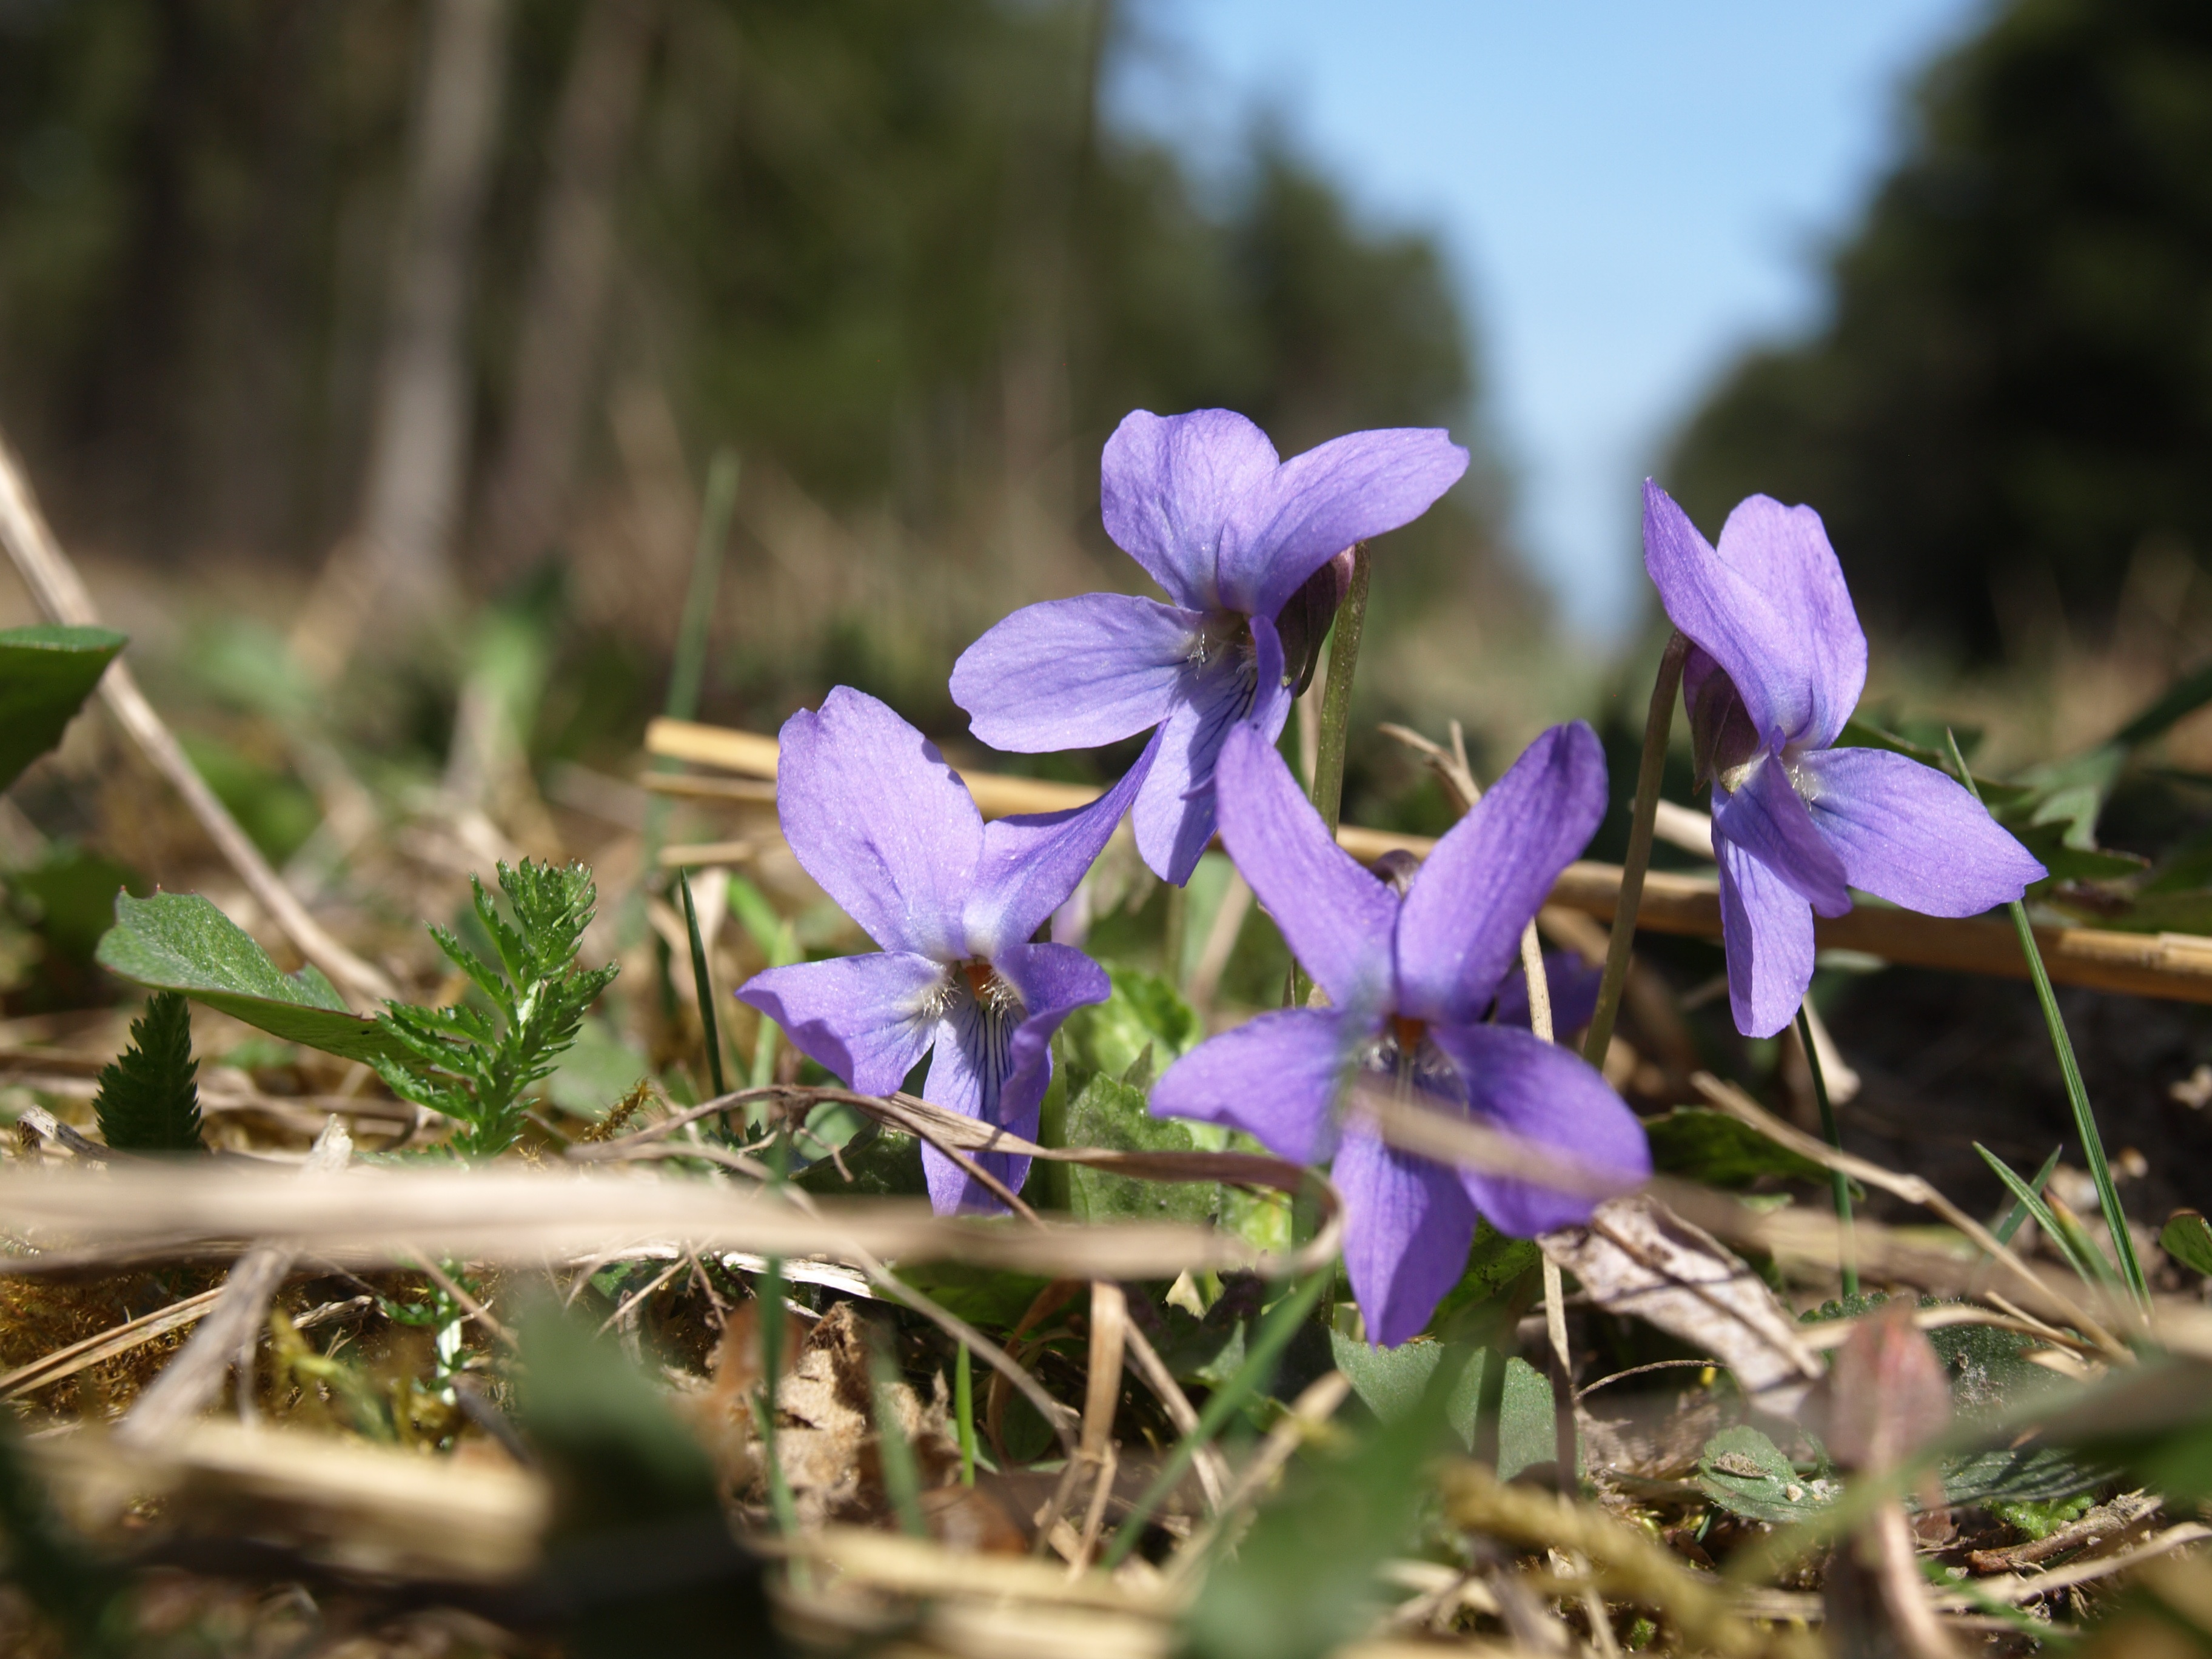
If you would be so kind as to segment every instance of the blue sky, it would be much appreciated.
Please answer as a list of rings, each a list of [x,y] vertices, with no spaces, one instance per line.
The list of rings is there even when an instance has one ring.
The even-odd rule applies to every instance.
[[[1279,119],[1376,222],[1433,227],[1449,248],[1486,353],[1491,421],[1520,482],[1517,535],[1572,625],[1598,638],[1616,638],[1644,602],[1636,559],[1637,484],[1703,386],[1747,343],[1805,326],[1820,316],[1821,252],[1846,230],[1899,143],[1905,88],[1928,58],[1971,31],[1987,0],[1156,0],[1132,8],[1146,49],[1133,54],[1111,95],[1121,117],[1174,138],[1204,164],[1218,164],[1262,109]]]

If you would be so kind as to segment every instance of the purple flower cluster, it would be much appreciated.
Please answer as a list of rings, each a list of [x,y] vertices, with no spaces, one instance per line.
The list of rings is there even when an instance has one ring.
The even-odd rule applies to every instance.
[[[1651,1167],[1644,1131],[1619,1097],[1579,1055],[1533,1036],[1519,949],[1527,924],[1603,816],[1607,775],[1598,741],[1579,721],[1544,732],[1419,866],[1364,867],[1337,848],[1273,746],[1345,589],[1352,544],[1417,518],[1462,476],[1468,455],[1439,430],[1358,432],[1283,462],[1255,426],[1227,410],[1129,416],[1105,447],[1102,496],[1105,528],[1169,595],[1092,594],[1016,611],[963,653],[950,686],[983,742],[1024,752],[1097,746],[1155,727],[1150,744],[1111,792],[1079,811],[988,823],[936,749],[882,703],[845,687],[784,726],[777,792],[784,835],[804,867],[882,949],[768,970],[738,993],[818,1063],[862,1092],[889,1093],[928,1054],[927,1099],[1029,1139],[1052,1072],[1051,1036],[1070,1011],[1109,995],[1105,973],[1077,948],[1032,940],[1132,811],[1139,850],[1163,878],[1186,881],[1217,831],[1327,1002],[1265,1014],[1200,1044],[1158,1080],[1152,1111],[1233,1127],[1295,1161],[1329,1160],[1346,1209],[1346,1267],[1373,1340],[1395,1345],[1418,1333],[1462,1272],[1477,1218],[1524,1237],[1585,1220],[1600,1196],[1640,1184]],[[1814,915],[1847,908],[1850,886],[1942,915],[1968,914],[2017,894],[2041,869],[1949,779],[1888,752],[1833,747],[1864,681],[1865,643],[1817,516],[1755,496],[1736,509],[1715,550],[1656,486],[1647,492],[1646,562],[1673,620],[1694,645],[1685,675],[1701,779],[1711,778],[1732,996],[1743,1030],[1765,1035],[1788,1021],[1810,978]],[[1380,1099],[1488,1127],[1529,1154],[1482,1172],[1437,1163],[1388,1143],[1369,1107]],[[924,1149],[929,1193],[939,1212],[998,1210],[996,1197],[934,1149]],[[1591,1017],[1596,975],[1554,958],[1554,1008],[1568,1029]],[[1027,1159],[988,1152],[977,1162],[1009,1189],[1021,1186]]]
[[[1732,1012],[1743,1034],[1769,1037],[1790,1023],[1811,980],[1814,954],[1814,915],[1838,916],[1852,908],[1849,887],[1931,915],[1966,917],[2019,898],[2045,871],[1960,784],[1940,772],[1888,750],[1835,746],[1864,688],[1868,647],[1819,514],[1754,495],[1730,513],[1717,547],[1708,544],[1671,497],[1647,481],[1644,507],[1645,565],[1670,619],[1692,645],[1682,678],[1699,786],[1710,780]]]

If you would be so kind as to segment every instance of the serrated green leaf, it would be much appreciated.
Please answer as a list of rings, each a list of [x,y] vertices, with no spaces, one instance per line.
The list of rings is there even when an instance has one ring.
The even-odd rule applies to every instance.
[[[1151,1116],[1144,1091],[1102,1072],[1094,1075],[1066,1107],[1066,1132],[1068,1146],[1115,1151],[1193,1151],[1196,1146],[1189,1129],[1179,1121]],[[1136,1218],[1209,1223],[1222,1208],[1222,1189],[1217,1183],[1152,1182],[1116,1176],[1080,1165],[1070,1165],[1066,1173],[1071,1212],[1084,1222]]]
[[[2190,1208],[2175,1212],[2160,1235],[2160,1247],[2178,1263],[2200,1274],[2212,1275],[2212,1226],[2200,1212]]]
[[[0,630],[0,790],[7,789],[32,762],[54,747],[111,662],[127,642],[125,635],[105,629],[39,625]]]
[[[204,1152],[188,1002],[180,994],[163,992],[150,998],[145,1013],[132,1024],[131,1047],[100,1072],[94,1109],[106,1144],[119,1151],[154,1153]]]
[[[2085,1492],[2057,1500],[1991,1500],[1987,1506],[1996,1517],[2037,1542],[2051,1535],[2087,1513],[2094,1502],[2091,1494]]]
[[[1767,1138],[1753,1127],[1725,1113],[1703,1107],[1681,1106],[1644,1123],[1656,1170],[1725,1188],[1741,1187],[1766,1175],[1826,1182],[1829,1175],[1822,1166]]]
[[[1733,1513],[1753,1520],[1784,1524],[1808,1518],[1837,1500],[1841,1484],[1823,1474],[1799,1471],[1767,1435],[1748,1425],[1737,1425],[1717,1433],[1706,1443],[1698,1465],[1698,1484],[1711,1501]]]
[[[256,943],[204,896],[195,894],[157,894],[143,901],[121,892],[115,901],[115,924],[101,939],[95,959],[108,970],[147,989],[175,991],[285,1040],[360,1061],[399,1057],[401,1051],[377,1021],[349,1013],[331,983],[312,965],[289,975],[281,973]]]

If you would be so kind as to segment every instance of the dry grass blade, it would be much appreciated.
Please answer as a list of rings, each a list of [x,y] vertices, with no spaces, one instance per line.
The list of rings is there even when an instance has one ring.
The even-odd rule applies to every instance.
[[[45,1387],[203,1318],[224,1293],[222,1286],[186,1298],[52,1352],[0,1376],[0,1399],[11,1399]]]
[[[1802,1337],[1801,1327],[1756,1273],[1711,1237],[1646,1194],[1611,1200],[1597,1207],[1589,1224],[1543,1235],[1538,1242],[1547,1258],[1574,1273],[1595,1303],[1609,1312],[1641,1318],[1727,1364],[1747,1397],[1763,1410],[1785,1417],[1794,1412],[1826,1370]]]
[[[1803,1157],[1936,1212],[1986,1252],[2021,1285],[2041,1298],[2058,1297],[2067,1322],[2072,1323],[2113,1357],[2124,1357],[2126,1351],[2097,1320],[2033,1270],[2008,1246],[1923,1178],[1894,1171],[1837,1149],[1768,1114],[1740,1089],[1705,1073],[1698,1073],[1692,1080],[1701,1094],[1716,1107],[1758,1130],[1762,1134]]]
[[[683,1241],[696,1248],[857,1260],[859,1255],[951,1261],[1060,1278],[1170,1279],[1186,1270],[1284,1273],[1284,1264],[1237,1237],[1209,1228],[1160,1222],[1081,1226],[1049,1222],[1018,1229],[975,1218],[936,1218],[924,1205],[890,1200],[824,1201],[811,1212],[774,1196],[690,1180],[611,1179],[501,1169],[393,1170],[289,1180],[241,1170],[144,1170],[116,1166],[94,1176],[64,1168],[0,1175],[0,1204],[18,1231],[54,1254],[5,1258],[0,1272],[27,1278],[145,1254],[190,1254],[190,1241],[235,1241],[242,1217],[257,1232],[339,1260],[406,1262],[418,1248],[468,1261],[531,1261]]]

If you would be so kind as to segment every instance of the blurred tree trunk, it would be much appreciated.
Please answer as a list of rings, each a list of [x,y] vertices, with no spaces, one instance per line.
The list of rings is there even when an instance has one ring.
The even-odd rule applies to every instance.
[[[580,21],[557,114],[520,335],[504,444],[487,491],[485,528],[475,559],[479,581],[493,584],[543,557],[562,532],[581,433],[593,383],[616,252],[613,193],[635,122],[659,13],[658,0],[591,0]]]
[[[471,389],[466,324],[477,230],[497,138],[505,74],[506,0],[428,0],[427,37],[411,134],[408,198],[386,325],[361,535],[363,550],[386,605],[404,617],[421,615],[451,583],[450,538],[466,471]]]

